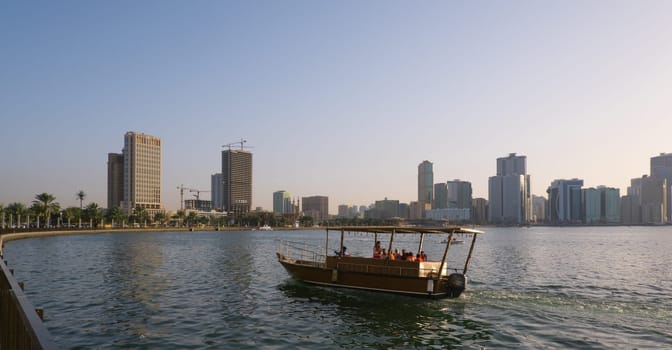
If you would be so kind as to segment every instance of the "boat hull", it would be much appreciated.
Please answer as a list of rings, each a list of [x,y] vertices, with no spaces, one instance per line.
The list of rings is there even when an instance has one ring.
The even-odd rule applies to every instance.
[[[460,274],[453,274],[445,278],[438,279],[431,277],[394,276],[383,274],[358,272],[305,264],[298,262],[284,261],[280,258],[280,262],[290,275],[297,280],[317,285],[375,291],[427,298],[457,298],[465,288],[466,279]]]

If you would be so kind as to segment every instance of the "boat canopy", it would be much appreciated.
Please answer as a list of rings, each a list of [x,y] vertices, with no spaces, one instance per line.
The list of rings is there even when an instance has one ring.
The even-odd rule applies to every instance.
[[[342,231],[355,232],[401,234],[446,234],[453,233],[478,234],[483,234],[483,231],[456,226],[448,227],[416,227],[394,226],[335,226],[333,227],[326,227],[326,231]]]

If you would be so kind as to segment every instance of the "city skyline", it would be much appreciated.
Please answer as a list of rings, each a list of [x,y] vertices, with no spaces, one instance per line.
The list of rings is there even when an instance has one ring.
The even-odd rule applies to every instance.
[[[3,146],[0,203],[29,203],[37,193],[51,192],[62,206],[78,206],[77,191],[85,190],[86,201],[106,205],[108,152],[119,149],[119,136],[130,130],[162,138],[162,201],[167,210],[179,209],[179,186],[209,190],[211,175],[221,170],[221,146],[245,137],[254,154],[253,205],[272,211],[272,192],[283,189],[298,196],[328,195],[331,214],[339,204],[366,205],[387,197],[409,203],[417,197],[417,164],[425,159],[433,163],[434,183],[457,179],[472,182],[473,198],[488,198],[488,178],[495,174],[494,159],[513,152],[527,156],[532,195],[543,196],[553,180],[581,178],[585,187],[609,186],[625,194],[631,180],[649,173],[650,158],[669,151],[672,106],[668,98],[672,53],[668,17],[672,4],[662,1],[632,4],[628,2],[568,2],[560,4],[469,2],[428,2],[420,4],[399,2],[286,3],[226,2],[183,6],[179,3],[9,3],[0,15],[0,30],[7,54],[0,57],[0,138]]]

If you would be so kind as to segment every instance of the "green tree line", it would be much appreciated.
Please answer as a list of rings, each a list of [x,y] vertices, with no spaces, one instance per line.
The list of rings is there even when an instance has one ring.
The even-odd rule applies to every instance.
[[[103,224],[114,224],[115,228],[122,225],[133,226],[164,226],[169,224],[176,226],[194,226],[199,225],[256,227],[266,225],[274,227],[285,227],[294,226],[295,221],[306,228],[316,224],[310,216],[302,216],[297,218],[275,215],[269,212],[252,212],[239,215],[235,217],[206,215],[179,210],[173,215],[169,217],[163,212],[159,212],[152,215],[142,206],[136,206],[130,215],[126,215],[120,207],[104,209],[94,202],[84,205],[86,193],[80,189],[75,195],[80,205],[65,208],[61,208],[54,195],[47,193],[36,194],[30,206],[18,202],[12,203],[6,206],[0,203],[0,224],[5,228],[16,228],[28,225],[32,228],[79,227],[80,223],[85,226],[97,227]]]

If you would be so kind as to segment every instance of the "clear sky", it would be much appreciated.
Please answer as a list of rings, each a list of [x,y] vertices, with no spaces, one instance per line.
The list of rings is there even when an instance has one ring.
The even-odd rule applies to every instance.
[[[179,184],[209,191],[211,174],[221,171],[221,145],[245,138],[254,153],[254,205],[272,210],[272,191],[287,190],[295,196],[328,195],[332,214],[339,204],[366,205],[386,197],[406,202],[417,199],[417,165],[424,160],[433,161],[435,182],[459,179],[472,182],[475,197],[487,197],[487,179],[496,173],[496,158],[515,152],[526,156],[534,194],[542,196],[553,179],[581,177],[587,187],[602,185],[620,188],[623,195],[630,179],[649,172],[649,157],[672,150],[672,1],[204,1],[85,1],[2,1],[0,11],[0,203],[30,203],[39,192],[53,193],[62,207],[79,205],[74,193],[84,189],[88,201],[106,206],[107,152],[121,152],[125,131],[143,132],[163,139],[163,200],[168,210],[179,209]]]

